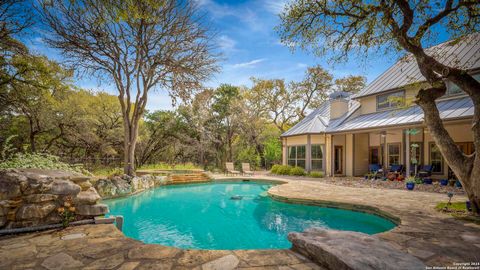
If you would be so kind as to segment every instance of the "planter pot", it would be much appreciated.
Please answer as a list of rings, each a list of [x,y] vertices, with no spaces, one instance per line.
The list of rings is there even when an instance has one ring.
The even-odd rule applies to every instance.
[[[455,186],[458,188],[462,188],[462,183],[461,185],[460,181],[457,180],[455,183]]]
[[[425,178],[424,180],[423,178],[423,183],[426,184],[432,184],[432,179],[430,178]]]
[[[407,182],[409,183],[406,183],[406,188],[409,190],[413,190],[415,186],[415,183],[411,182]]]
[[[467,211],[471,212],[472,210],[471,206],[471,202],[470,201],[466,201],[466,207]]]
[[[448,184],[448,179],[441,179],[440,181],[440,185],[443,186],[447,186]]]

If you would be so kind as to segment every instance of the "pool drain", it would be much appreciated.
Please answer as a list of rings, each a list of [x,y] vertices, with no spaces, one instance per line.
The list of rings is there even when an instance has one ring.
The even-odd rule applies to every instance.
[[[232,200],[242,200],[242,196],[239,195],[235,195],[230,198]]]

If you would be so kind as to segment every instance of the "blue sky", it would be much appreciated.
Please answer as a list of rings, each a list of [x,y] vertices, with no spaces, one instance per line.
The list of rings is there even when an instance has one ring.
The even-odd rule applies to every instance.
[[[329,65],[326,57],[320,58],[306,52],[298,50],[294,52],[281,43],[279,37],[273,28],[280,23],[278,16],[286,2],[271,0],[195,0],[201,10],[207,14],[209,22],[217,33],[217,44],[223,56],[223,61],[219,63],[221,67],[221,72],[214,75],[210,81],[206,82],[206,86],[215,87],[222,83],[251,86],[250,78],[254,77],[267,79],[278,78],[288,81],[295,80],[301,80],[307,67],[319,64],[328,70],[337,78],[352,74],[366,76],[368,83],[394,63],[397,58],[396,55],[370,57],[367,62],[352,60],[343,64]],[[46,47],[40,38],[42,30],[37,29],[36,34],[25,43],[35,52],[43,54],[56,60],[62,61],[61,56],[55,51]],[[149,110],[166,109],[171,109],[171,99],[166,91],[157,91],[150,94],[147,107]],[[96,90],[103,90],[115,94],[113,86],[104,82],[100,83],[88,76],[77,78],[76,84],[81,87]]]

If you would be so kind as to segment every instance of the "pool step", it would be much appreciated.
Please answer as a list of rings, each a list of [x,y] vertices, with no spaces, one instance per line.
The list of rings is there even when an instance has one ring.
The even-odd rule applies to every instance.
[[[193,173],[191,174],[177,174],[171,175],[169,176],[170,184],[179,184],[190,183],[203,182],[207,182],[211,180],[209,176],[207,174],[203,173]]]

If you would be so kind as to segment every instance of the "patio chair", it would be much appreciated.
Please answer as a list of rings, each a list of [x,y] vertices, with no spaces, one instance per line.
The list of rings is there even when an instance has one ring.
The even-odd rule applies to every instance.
[[[253,176],[254,172],[251,170],[250,165],[249,163],[242,163],[242,171],[244,174],[251,175]]]
[[[234,169],[234,165],[233,162],[226,162],[226,166],[227,174],[228,176],[229,173],[233,175],[238,174],[240,174],[240,172]]]
[[[399,164],[392,164],[389,169],[387,173],[387,178],[390,180],[394,180],[399,178],[399,177],[403,172],[403,165]]]
[[[432,174],[433,166],[431,165],[425,165],[421,167],[418,172],[418,176],[422,178],[426,177],[430,177]]]
[[[379,164],[369,164],[369,172],[371,175],[372,173],[375,178],[379,176],[382,177],[383,175],[383,170]]]

